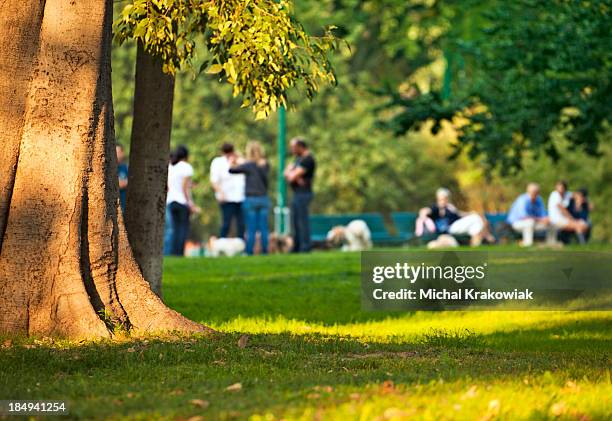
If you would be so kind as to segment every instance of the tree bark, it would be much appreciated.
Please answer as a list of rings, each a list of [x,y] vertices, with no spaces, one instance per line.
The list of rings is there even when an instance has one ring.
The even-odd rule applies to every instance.
[[[114,145],[110,60],[112,0],[27,0],[0,12],[0,43],[3,47],[0,64],[0,90],[15,90],[10,97],[2,96],[0,131],[4,139],[12,140],[11,153],[0,155],[0,168],[14,168],[14,176],[0,178],[3,204],[0,220],[5,221],[0,253],[0,332],[90,338],[111,336],[119,328],[134,332],[169,330],[210,332],[208,328],[191,321],[165,306],[149,287],[133,258],[119,209],[116,159]]]
[[[26,91],[31,76],[32,64],[37,54],[40,29],[44,4],[44,0],[25,2],[9,2],[0,6],[0,19],[2,35],[0,39],[0,70],[6,77],[6,70],[10,69],[14,72],[7,77],[0,78],[0,148],[0,251],[7,221],[9,205],[11,199],[19,151],[19,146],[24,122],[26,97],[22,93]]]
[[[174,77],[163,73],[161,62],[153,57],[139,44],[137,53],[134,104],[134,115],[131,135],[130,158],[125,219],[129,240],[136,260],[144,276],[149,282],[152,290],[161,298],[162,290],[163,243],[164,235],[165,209],[170,141],[174,88]]]

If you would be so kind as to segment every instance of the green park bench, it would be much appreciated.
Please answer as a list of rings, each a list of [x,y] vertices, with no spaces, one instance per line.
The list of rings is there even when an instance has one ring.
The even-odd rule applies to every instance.
[[[417,212],[402,211],[391,213],[391,218],[396,231],[395,235],[390,234],[385,225],[383,216],[379,213],[361,213],[326,215],[322,214],[310,215],[311,240],[316,244],[325,244],[327,233],[334,227],[340,225],[346,225],[353,220],[360,219],[365,221],[371,231],[373,243],[378,245],[391,244],[399,244],[409,242],[415,242],[423,244],[436,238],[435,234],[418,237],[414,235]],[[498,240],[500,235],[509,235],[513,238],[518,238],[519,235],[511,231],[505,234],[503,230],[507,213],[487,213],[485,216],[489,223],[492,232]],[[455,236],[460,244],[469,244],[469,236]]]
[[[328,231],[337,225],[346,225],[353,220],[360,219],[364,221],[368,226],[371,232],[373,244],[397,244],[406,241],[400,236],[395,236],[390,234],[385,225],[383,216],[378,213],[356,213],[354,214],[348,214],[326,215],[321,214],[311,215],[309,221],[310,221],[311,239],[313,243],[318,244],[325,243]]]
[[[418,216],[416,212],[392,212],[391,217],[396,230],[398,236],[404,239],[404,241],[409,241],[415,238],[415,223]]]

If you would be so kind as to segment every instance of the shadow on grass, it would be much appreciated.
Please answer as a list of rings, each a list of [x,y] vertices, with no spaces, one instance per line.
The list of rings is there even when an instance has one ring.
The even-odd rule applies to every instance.
[[[210,412],[222,418],[236,411],[243,416],[281,406],[299,406],[308,403],[308,396],[325,386],[338,391],[338,399],[348,399],[348,393],[389,382],[407,387],[444,381],[462,388],[474,384],[520,384],[526,377],[561,386],[568,380],[600,381],[609,367],[610,342],[606,335],[610,323],[593,319],[484,335],[478,335],[465,331],[432,331],[408,341],[388,343],[369,342],[351,338],[317,335],[266,334],[252,335],[243,349],[237,345],[240,334],[229,334],[216,338],[188,338],[135,340],[125,343],[109,342],[75,345],[28,342],[30,349],[18,345],[0,351],[0,366],[4,367],[0,381],[0,396],[4,399],[69,399],[75,417],[105,417],[117,413],[133,416],[149,412],[175,416],[186,416],[198,409],[189,404],[190,399],[205,399],[212,402]],[[240,382],[241,392],[228,392],[226,387]]]

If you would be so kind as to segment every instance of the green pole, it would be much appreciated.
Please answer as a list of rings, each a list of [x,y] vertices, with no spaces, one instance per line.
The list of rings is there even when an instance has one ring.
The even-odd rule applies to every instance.
[[[451,95],[452,69],[453,61],[453,57],[451,53],[445,52],[444,56],[446,61],[446,66],[443,79],[442,96],[441,94],[443,100],[448,100]]]
[[[278,162],[277,187],[277,213],[278,221],[276,229],[278,234],[284,234],[286,230],[285,212],[286,204],[286,184],[283,172],[285,168],[286,146],[286,111],[284,106],[280,106],[278,114],[278,135],[277,140]]]

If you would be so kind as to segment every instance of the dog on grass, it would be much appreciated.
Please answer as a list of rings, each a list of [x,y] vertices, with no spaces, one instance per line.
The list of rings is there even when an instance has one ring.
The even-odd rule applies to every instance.
[[[231,257],[242,254],[245,249],[245,241],[240,238],[219,238],[215,236],[211,236],[208,241],[207,246],[207,255],[211,257],[217,257],[224,256]]]
[[[442,234],[434,240],[427,243],[427,249],[452,248],[459,247],[459,243],[457,241],[452,235],[446,234]]]
[[[286,235],[278,234],[273,232],[269,234],[268,247],[268,254],[282,254],[291,253],[293,246],[293,241],[292,237]]]
[[[359,219],[351,221],[347,226],[336,226],[329,231],[327,235],[327,243],[333,247],[337,247],[341,246],[341,251],[362,251],[372,248],[371,232],[365,221]]]

